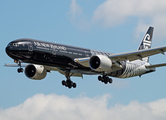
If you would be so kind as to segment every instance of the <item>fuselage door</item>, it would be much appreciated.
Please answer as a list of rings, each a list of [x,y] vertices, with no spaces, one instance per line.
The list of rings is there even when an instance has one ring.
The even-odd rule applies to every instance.
[[[30,42],[28,45],[28,49],[29,51],[33,51],[33,46]]]
[[[56,51],[53,47],[52,52],[53,53],[51,54],[56,55]]]

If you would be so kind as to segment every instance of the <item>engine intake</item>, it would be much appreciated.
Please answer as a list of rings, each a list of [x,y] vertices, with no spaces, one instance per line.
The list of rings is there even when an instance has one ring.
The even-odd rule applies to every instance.
[[[31,64],[33,65],[27,65],[25,69],[25,74],[28,78],[36,80],[40,80],[45,78],[47,74],[47,71],[44,66],[40,65],[35,65]]]
[[[97,56],[92,56],[90,59],[89,64],[91,69],[96,71],[103,72],[101,71],[107,72],[111,72],[112,63],[111,58],[110,60],[107,56],[101,55],[95,55]]]

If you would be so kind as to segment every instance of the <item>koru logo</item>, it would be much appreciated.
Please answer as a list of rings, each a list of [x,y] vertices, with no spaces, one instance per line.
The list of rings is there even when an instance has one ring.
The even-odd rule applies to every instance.
[[[144,38],[144,42],[146,42],[151,43],[150,39],[150,35],[148,34],[146,34]]]
[[[144,40],[143,44],[145,49],[149,49],[151,46],[150,35],[148,34],[146,34],[145,38],[144,36]]]
[[[147,34],[146,33],[145,40],[150,41],[150,36],[151,35]]]

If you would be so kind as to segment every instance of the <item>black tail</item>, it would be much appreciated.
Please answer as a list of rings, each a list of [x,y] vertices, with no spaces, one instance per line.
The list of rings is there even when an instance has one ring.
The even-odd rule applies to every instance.
[[[153,27],[149,27],[149,28],[142,41],[141,42],[140,47],[139,45],[138,50],[148,49],[151,48],[152,38],[153,34],[153,30],[154,28]],[[145,57],[144,59],[143,57],[143,61],[149,62],[149,57]]]

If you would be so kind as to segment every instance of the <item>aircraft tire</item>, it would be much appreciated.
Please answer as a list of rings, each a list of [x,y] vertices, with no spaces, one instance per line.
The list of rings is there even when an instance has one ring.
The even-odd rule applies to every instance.
[[[100,76],[98,76],[98,80],[101,81],[102,81],[102,77]]]
[[[18,68],[17,71],[18,73],[22,73],[23,72],[23,68]]]
[[[66,86],[66,81],[64,79],[62,82],[63,87],[65,84]]]
[[[76,83],[73,83],[73,88],[76,88]]]
[[[23,68],[20,68],[20,72],[23,72]]]
[[[68,87],[70,90],[72,86],[70,85]]]
[[[17,72],[20,73],[20,69],[17,69]]]
[[[112,78],[109,78],[109,83],[112,83],[113,82]]]

